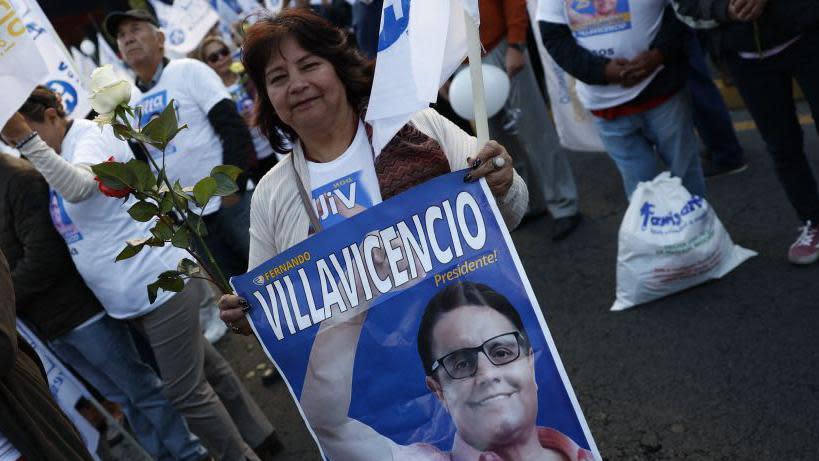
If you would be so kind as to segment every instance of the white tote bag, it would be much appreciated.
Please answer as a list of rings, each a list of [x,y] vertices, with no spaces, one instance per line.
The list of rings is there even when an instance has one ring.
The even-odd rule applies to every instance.
[[[735,245],[713,210],[704,198],[693,196],[682,186],[680,179],[663,172],[650,182],[641,182],[633,194],[619,231],[616,301],[610,310],[617,311],[654,300],[699,284],[711,279],[719,279],[757,253]]]

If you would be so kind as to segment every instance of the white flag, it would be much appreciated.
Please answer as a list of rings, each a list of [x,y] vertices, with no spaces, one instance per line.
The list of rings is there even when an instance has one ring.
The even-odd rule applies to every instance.
[[[564,148],[580,151],[605,151],[594,121],[594,116],[585,108],[579,100],[575,87],[576,80],[562,69],[550,56],[544,46],[539,33],[535,37],[542,65],[552,111],[560,143]],[[528,0],[527,5],[532,23],[533,30],[539,31],[536,18],[538,0]]]
[[[84,118],[91,110],[89,99],[83,78],[73,59],[42,10],[36,0],[10,0],[13,4],[17,5],[20,16],[23,21],[39,52],[48,69],[48,76],[39,82],[48,87],[60,96],[67,114],[76,118]]]
[[[90,74],[98,67],[94,60],[75,47],[71,46],[70,51],[71,55],[81,77],[81,80],[85,82],[90,81]]]
[[[365,119],[373,126],[373,148],[378,154],[401,127],[407,123],[416,112],[427,107],[436,100],[439,88],[461,64],[466,56],[467,42],[465,19],[465,4],[469,4],[470,14],[477,14],[477,0],[384,0],[374,82]]]
[[[26,27],[19,15],[19,11],[6,0],[0,0],[0,90],[0,127],[4,126],[25,101],[35,86],[41,82],[48,74],[48,70],[38,51],[36,46],[30,35],[26,33]]]
[[[103,66],[108,64],[112,65],[117,76],[127,80],[133,84],[135,80],[135,74],[119,57],[117,53],[113,50],[102,34],[98,33],[97,36],[97,42],[99,66]]]
[[[151,4],[155,9],[160,25],[166,35],[166,50],[169,54],[182,56],[186,55],[195,49],[213,26],[219,22],[219,15],[206,0],[175,0],[172,6],[156,0],[151,0]]]

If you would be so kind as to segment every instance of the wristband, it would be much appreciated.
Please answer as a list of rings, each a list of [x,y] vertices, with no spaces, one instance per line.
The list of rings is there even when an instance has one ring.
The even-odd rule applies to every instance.
[[[26,144],[38,135],[37,131],[33,131],[22,140],[15,145],[15,149],[19,150]]]

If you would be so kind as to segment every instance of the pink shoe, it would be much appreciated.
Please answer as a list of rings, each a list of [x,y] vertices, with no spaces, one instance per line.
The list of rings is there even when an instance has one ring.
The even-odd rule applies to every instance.
[[[819,225],[815,224],[808,220],[805,225],[800,228],[801,233],[796,242],[792,244],[788,252],[788,259],[791,263],[799,265],[807,265],[816,262],[819,257]]]

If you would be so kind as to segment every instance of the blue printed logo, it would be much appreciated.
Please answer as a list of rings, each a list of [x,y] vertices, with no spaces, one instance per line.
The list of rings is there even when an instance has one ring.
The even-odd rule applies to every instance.
[[[171,31],[169,35],[169,39],[170,43],[174,45],[178,45],[182,44],[185,40],[185,34],[182,30],[177,28]]]
[[[144,96],[136,105],[142,107],[142,115],[140,119],[140,126],[144,127],[151,120],[156,117],[164,110],[168,103],[167,90],[162,91],[157,93]]]
[[[325,227],[329,227],[357,213],[357,210],[373,207],[373,201],[367,192],[362,181],[362,172],[358,171],[313,190],[312,195],[319,218]]]
[[[258,276],[253,279],[253,283],[257,285],[258,286],[263,286],[265,282],[265,279],[263,275],[259,275],[261,276]]]
[[[30,22],[26,24],[26,28],[32,37],[33,40],[35,40],[41,35],[47,32],[45,28],[39,25],[35,22]]]
[[[379,36],[379,40],[378,51],[380,52],[390,47],[406,32],[409,23],[410,7],[410,0],[385,0],[382,17],[382,27]]]
[[[656,227],[680,226],[684,217],[696,211],[705,207],[705,202],[703,198],[694,195],[678,212],[670,211],[663,215],[656,215],[655,209],[655,205],[649,202],[645,202],[640,209],[640,213],[642,217],[641,229],[645,230],[647,226]]]
[[[71,83],[61,80],[52,80],[46,83],[46,86],[60,96],[67,114],[72,114],[78,103],[78,97],[77,92]]]
[[[52,190],[50,204],[49,208],[53,224],[60,235],[63,237],[67,244],[71,244],[83,240],[83,236],[66,211],[62,196]]]

